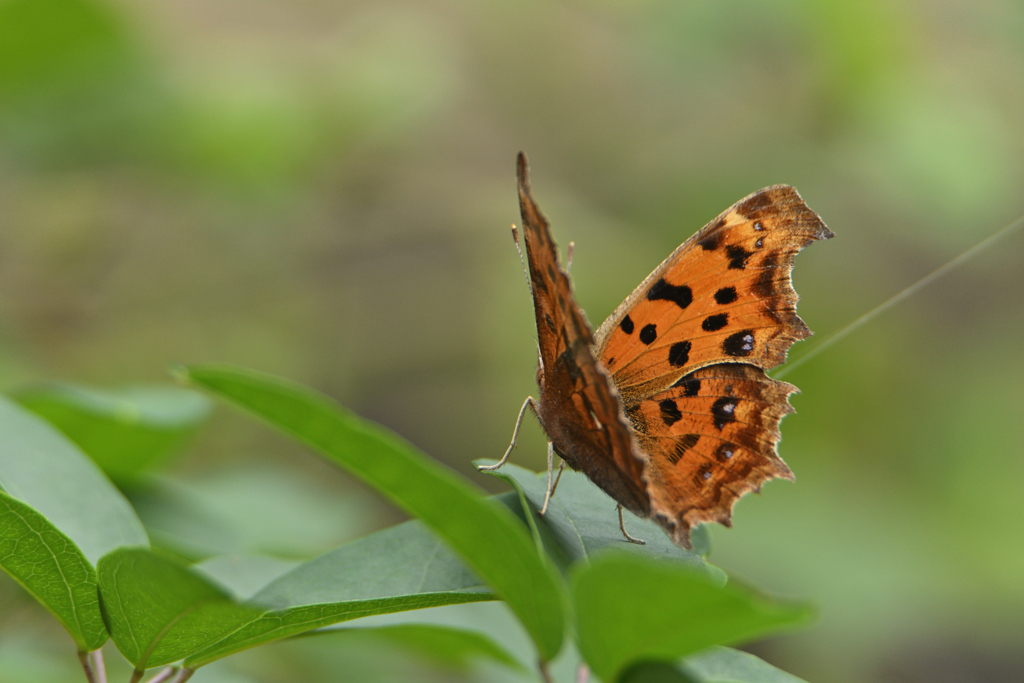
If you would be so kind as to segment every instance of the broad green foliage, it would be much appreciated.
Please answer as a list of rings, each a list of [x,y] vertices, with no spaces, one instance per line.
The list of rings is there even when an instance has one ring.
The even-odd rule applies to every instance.
[[[418,522],[407,522],[357,540],[311,561],[293,566],[264,559],[214,559],[192,569],[144,549],[122,549],[102,559],[99,568],[100,589],[112,636],[122,653],[138,668],[154,667],[184,658],[192,669],[243,649],[354,618],[420,608],[495,599],[453,554]],[[217,584],[230,586],[236,594],[248,591],[263,578],[270,580],[247,601],[230,595]]]
[[[107,640],[107,632],[101,616],[98,597],[96,571],[72,540],[55,528],[46,518],[24,503],[0,491],[0,566],[52,613],[70,634],[81,652],[99,648]]]
[[[418,522],[407,522],[370,535],[303,564],[276,578],[252,596],[250,603],[261,607],[260,612],[233,633],[188,659],[188,666],[199,666],[237,651],[320,627],[360,617],[437,606],[494,599],[494,595],[438,540]],[[222,564],[217,570],[227,583],[237,583]],[[235,569],[242,574],[252,571],[250,563],[239,563]]]
[[[676,662],[644,662],[630,667],[619,679],[621,683],[805,683],[804,681],[781,670],[748,653],[724,647],[714,647]]]
[[[302,562],[261,555],[222,555],[206,559],[196,564],[192,568],[206,576],[238,599],[244,600],[249,598],[269,583],[298,567]]]
[[[41,419],[4,397],[0,397],[0,488],[33,508],[75,543],[93,565],[105,554],[119,547],[147,545],[148,539],[140,521],[124,497],[74,444]]]
[[[377,641],[392,644],[416,653],[428,660],[458,671],[465,671],[474,659],[488,659],[525,673],[525,668],[503,648],[481,633],[464,629],[435,625],[413,624],[402,624],[388,626],[364,628],[344,628],[331,631],[329,637],[361,641],[372,647]]]
[[[402,439],[384,429],[352,415],[326,397],[305,388],[269,376],[227,367],[199,367],[181,371],[187,380],[239,405],[315,448],[375,488],[422,521],[457,552],[470,567],[508,603],[530,633],[543,659],[552,659],[560,650],[565,628],[563,605],[564,594],[558,577],[539,554],[520,524],[504,509],[483,499],[482,491],[430,459]]]
[[[107,475],[118,481],[130,482],[140,474],[151,469],[192,435],[208,417],[211,408],[209,400],[196,392],[177,387],[140,386],[111,391],[58,383],[37,385],[20,391],[13,396],[17,401],[54,425],[91,457]]]
[[[192,670],[244,649],[361,617],[503,598],[532,638],[542,660],[558,654],[566,625],[564,607],[572,600],[578,651],[595,675],[606,681],[686,680],[703,682],[792,683],[796,680],[748,655],[722,649],[693,654],[708,647],[760,635],[805,619],[807,608],[773,601],[725,584],[725,576],[696,553],[679,549],[651,522],[626,516],[627,529],[648,541],[643,547],[622,539],[613,502],[582,475],[566,471],[546,516],[539,516],[547,477],[510,464],[496,474],[515,489],[492,499],[382,428],[357,418],[310,390],[249,372],[220,368],[190,370],[189,379],[249,410],[314,447],[370,483],[419,519],[376,532],[304,563],[254,556],[221,556],[191,567],[147,548],[145,533],[127,502],[83,453],[54,427],[9,400],[0,400],[0,566],[57,617],[82,651],[98,648],[109,636],[137,671],[180,661]],[[133,447],[151,455],[195,427],[208,409],[190,393],[164,394],[165,401],[62,388],[23,394],[22,398],[94,452],[126,453]],[[329,630],[334,637],[407,650],[461,672],[477,659],[522,672],[523,664],[502,648],[499,634],[434,625],[399,625]],[[554,565],[573,578],[569,592]],[[178,436],[148,434],[161,425]]]
[[[757,683],[804,683],[802,680],[775,667],[748,653],[724,647],[715,647],[687,658],[676,666],[695,683],[726,683],[730,682]]]
[[[681,549],[673,543],[656,523],[638,518],[624,511],[624,524],[630,534],[645,541],[643,546],[627,542],[619,529],[615,502],[582,474],[566,468],[544,517],[534,516],[535,527],[544,543],[545,549],[562,564],[589,559],[594,552],[607,548],[614,548],[647,556],[671,558],[695,567],[706,567],[698,552]],[[524,498],[532,510],[539,511],[543,505],[547,484],[547,473],[537,473],[507,462],[503,467],[491,473],[512,485]],[[693,534],[695,548],[705,555],[709,545],[708,536],[701,526]],[[476,465],[494,464],[489,460],[479,460]]]
[[[671,661],[714,645],[740,642],[807,620],[810,611],[806,606],[775,601],[730,584],[721,586],[680,563],[641,557],[634,554],[605,553],[574,573],[573,590],[580,652],[597,676],[607,681],[615,680],[632,663],[647,660]]]
[[[98,565],[99,583],[104,612],[111,636],[121,653],[139,670],[175,662],[219,639],[256,615],[254,608],[236,603],[216,586],[177,562],[142,548],[122,548],[104,557]]]

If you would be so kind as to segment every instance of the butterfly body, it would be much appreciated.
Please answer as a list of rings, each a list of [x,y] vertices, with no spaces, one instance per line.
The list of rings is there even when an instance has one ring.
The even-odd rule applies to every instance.
[[[794,386],[768,378],[764,371],[781,363],[792,343],[811,334],[795,311],[797,298],[790,281],[793,256],[808,243],[833,236],[790,186],[773,186],[737,202],[673,252],[594,333],[573,295],[571,280],[562,266],[547,221],[531,197],[526,159],[521,153],[518,162],[519,195],[528,270],[535,307],[539,351],[537,415],[554,449],[569,467],[581,471],[631,513],[657,520],[678,545],[689,547],[689,530],[696,525],[714,520],[729,525],[732,507],[740,496],[774,477],[792,478],[792,473],[776,453],[780,420],[791,411],[787,397],[796,390]]]

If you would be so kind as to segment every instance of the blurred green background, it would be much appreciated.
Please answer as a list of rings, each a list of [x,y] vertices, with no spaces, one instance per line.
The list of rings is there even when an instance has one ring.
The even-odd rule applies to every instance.
[[[321,389],[495,491],[495,481],[473,474],[471,459],[501,455],[523,398],[535,390],[535,339],[529,295],[508,230],[518,220],[513,155],[528,152],[536,195],[562,245],[577,242],[573,271],[579,300],[596,326],[677,244],[740,197],[771,183],[793,183],[838,237],[799,256],[795,276],[802,318],[820,335],[794,348],[792,358],[1024,212],[1024,6],[1017,2],[754,1],[428,2],[0,0],[0,389],[14,390],[44,379],[107,387],[167,381],[167,364],[226,361],[280,374]],[[753,645],[750,651],[811,682],[1015,681],[1024,677],[1024,376],[1024,236],[1016,234],[786,377],[801,388],[780,449],[798,483],[775,483],[738,505],[734,529],[714,528],[711,562],[770,591],[809,598],[820,607],[820,621],[805,631]],[[227,549],[306,558],[401,517],[314,456],[229,411],[218,410],[206,430],[150,484],[131,492],[155,538],[189,557]],[[78,680],[70,640],[5,577],[0,583],[0,671],[33,671],[31,680]],[[291,680],[301,661],[317,680],[366,680],[364,645],[315,668],[316,638],[231,658],[243,681]],[[545,439],[531,423],[515,456],[520,465],[543,467]],[[402,680],[405,662],[388,656]]]

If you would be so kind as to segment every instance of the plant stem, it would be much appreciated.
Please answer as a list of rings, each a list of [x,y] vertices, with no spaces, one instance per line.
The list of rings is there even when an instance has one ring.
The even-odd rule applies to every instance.
[[[143,677],[145,672],[144,670],[135,669],[130,679],[130,683],[139,683]]]
[[[177,668],[172,666],[168,666],[161,671],[146,683],[162,683],[170,678],[178,672]]]
[[[588,683],[590,671],[589,668],[586,664],[580,664],[577,673],[577,683]]]
[[[89,653],[91,664],[91,668],[93,669],[96,683],[107,683],[107,679],[102,649],[98,649]]]
[[[182,668],[172,682],[173,683],[184,683],[189,680],[195,671],[187,668]]]
[[[82,651],[78,651],[78,657],[83,669],[88,683],[96,683],[96,679],[89,660],[89,653]]]
[[[544,683],[554,683],[548,668],[548,664],[545,660],[541,659],[538,662],[538,666],[542,679]]]

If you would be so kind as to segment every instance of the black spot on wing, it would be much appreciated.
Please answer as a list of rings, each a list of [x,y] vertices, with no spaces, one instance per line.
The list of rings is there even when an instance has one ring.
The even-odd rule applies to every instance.
[[[754,293],[760,298],[766,299],[772,297],[774,293],[775,287],[776,270],[778,262],[777,254],[770,254],[765,257],[761,263],[761,270],[751,288]]]
[[[726,247],[726,254],[729,259],[729,269],[745,269],[747,260],[753,253],[737,245],[730,245]]]
[[[735,413],[736,406],[738,405],[738,399],[727,397],[723,397],[716,400],[712,407],[712,414],[716,428],[720,431],[728,424],[736,420]]]
[[[708,235],[699,241],[699,245],[706,251],[713,251],[719,248],[722,237],[722,233],[720,229],[725,223],[725,218],[720,218],[715,223],[708,227]]]
[[[662,278],[657,281],[647,293],[647,299],[652,301],[657,300],[667,300],[673,302],[682,309],[687,308],[692,302],[692,291],[690,287],[686,285],[672,285]]]
[[[670,426],[679,421],[682,417],[682,415],[674,400],[670,399],[665,399],[659,402],[659,407],[662,418],[666,426]]]
[[[731,287],[725,287],[720,289],[715,292],[714,297],[715,301],[720,305],[724,305],[735,302],[737,298],[736,287],[729,286]]]
[[[701,485],[708,481],[712,478],[712,474],[713,466],[709,463],[704,463],[698,470],[695,476],[695,480],[698,485]]]
[[[674,465],[682,458],[689,449],[696,445],[700,438],[699,434],[687,434],[677,439],[673,452],[668,455],[670,462]]]
[[[671,386],[676,387],[683,388],[685,396],[689,397],[696,396],[699,392],[701,384],[701,380],[697,378],[688,375],[681,378]]]
[[[702,329],[708,332],[711,332],[720,330],[726,326],[728,322],[728,314],[723,313],[710,316],[702,321]]]
[[[633,333],[634,329],[634,324],[629,315],[626,315],[620,323],[620,329],[628,335]]]
[[[751,355],[754,349],[755,341],[753,330],[747,329],[735,333],[726,338],[722,343],[722,348],[723,352],[730,356],[737,357],[745,357]]]
[[[717,459],[723,462],[727,461],[733,457],[735,453],[735,446],[728,442],[724,442],[715,450],[715,455]]]
[[[736,207],[738,212],[751,220],[759,218],[761,213],[772,206],[772,200],[768,192],[759,192],[746,200]]]
[[[657,339],[657,332],[655,324],[649,324],[640,330],[639,337],[640,341],[646,345],[649,345]]]
[[[674,367],[683,367],[688,361],[688,355],[691,349],[691,341],[683,341],[673,344],[670,348],[668,357],[670,364]]]

